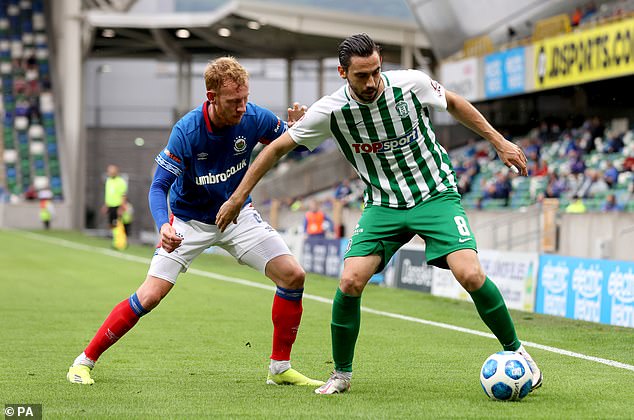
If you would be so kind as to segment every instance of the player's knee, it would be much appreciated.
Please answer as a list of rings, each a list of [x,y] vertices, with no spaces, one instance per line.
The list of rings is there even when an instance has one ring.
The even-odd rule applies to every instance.
[[[480,266],[467,266],[460,269],[453,273],[456,278],[465,290],[472,292],[477,290],[482,286],[484,282],[486,277],[483,271]]]
[[[361,295],[367,281],[368,280],[363,279],[358,273],[351,272],[353,273],[344,273],[341,278],[340,283],[340,288],[343,293],[354,296],[359,296]]]
[[[158,282],[152,282],[146,281],[136,292],[138,299],[144,310],[148,312],[155,308],[167,294],[171,288],[172,285],[164,281]]]
[[[137,295],[142,306],[148,312],[153,309],[159,304],[163,297],[158,290],[147,290],[141,294],[140,290]]]
[[[304,287],[305,277],[305,272],[301,266],[297,265],[293,265],[293,266],[289,268],[285,274],[284,279],[287,288],[295,290],[300,289]]]

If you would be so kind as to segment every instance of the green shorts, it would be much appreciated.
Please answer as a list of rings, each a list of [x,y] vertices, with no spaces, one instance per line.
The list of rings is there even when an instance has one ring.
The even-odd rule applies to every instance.
[[[386,264],[400,247],[411,240],[415,234],[425,240],[427,263],[443,268],[448,268],[445,257],[456,250],[465,249],[477,249],[475,238],[472,233],[458,194],[452,191],[437,195],[410,209],[398,209],[376,206],[366,207],[352,235],[344,258],[359,256],[378,255],[382,258],[377,272],[382,270]]]

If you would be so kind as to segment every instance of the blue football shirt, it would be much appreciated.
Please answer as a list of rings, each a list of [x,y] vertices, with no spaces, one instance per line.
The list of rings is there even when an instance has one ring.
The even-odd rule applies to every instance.
[[[251,103],[247,103],[246,111],[238,125],[212,129],[208,111],[209,102],[205,102],[199,107],[191,111],[178,121],[173,128],[166,148],[159,153],[155,160],[157,164],[177,177],[170,190],[170,205],[172,213],[181,220],[195,220],[209,224],[215,224],[216,215],[220,207],[233,193],[243,178],[249,166],[251,153],[258,142],[268,144],[287,130],[287,123],[281,120],[270,111]],[[245,204],[252,202],[250,195]]]

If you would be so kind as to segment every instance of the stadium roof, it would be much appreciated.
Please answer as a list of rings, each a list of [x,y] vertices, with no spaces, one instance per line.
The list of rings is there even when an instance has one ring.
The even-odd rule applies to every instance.
[[[470,38],[485,35],[489,35],[495,44],[503,43],[509,40],[509,28],[512,28],[518,38],[523,38],[532,34],[534,22],[561,13],[570,13],[578,6],[582,6],[591,2],[587,0],[484,0],[477,1],[465,0],[406,0],[420,26],[424,29],[427,36],[433,46],[432,50],[438,60],[444,59],[462,49],[464,41]]]
[[[85,57],[143,57],[150,58],[203,56],[207,58],[217,55],[231,54],[239,57],[312,59],[335,56],[338,43],[344,38],[354,33],[365,32],[370,28],[372,37],[382,46],[386,60],[400,63],[402,47],[412,47],[415,55],[421,51],[427,56],[431,48],[429,41],[416,22],[348,13],[304,6],[293,6],[242,0],[235,0],[212,12],[196,13],[143,14],[114,12],[99,10],[85,10],[83,14],[85,26],[84,53]]]

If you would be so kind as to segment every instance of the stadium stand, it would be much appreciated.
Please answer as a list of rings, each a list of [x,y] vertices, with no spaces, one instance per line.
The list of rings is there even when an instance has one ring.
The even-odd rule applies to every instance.
[[[0,0],[0,71],[2,91],[0,110],[3,115],[2,146],[0,157],[0,188],[4,189],[12,201],[35,198],[40,192],[50,190],[56,200],[62,199],[63,195],[58,154],[58,139],[55,120],[55,105],[51,89],[48,41],[42,0],[25,1],[13,0]]]

